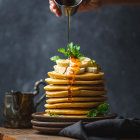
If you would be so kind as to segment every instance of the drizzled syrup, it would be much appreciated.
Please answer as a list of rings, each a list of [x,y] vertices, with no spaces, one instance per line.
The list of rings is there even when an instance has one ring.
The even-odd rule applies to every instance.
[[[70,58],[69,69],[67,69],[67,75],[70,77],[68,87],[68,97],[70,98],[68,98],[71,102],[72,100],[72,93],[73,85],[75,80],[75,76],[79,69],[80,69],[80,65],[81,63],[78,59],[70,57],[72,58]]]
[[[70,77],[68,85],[68,100],[72,102],[72,95],[73,85],[75,80],[75,76],[77,72],[80,68],[80,66],[81,62],[76,58],[74,57],[70,49],[68,47],[70,55],[69,62],[70,60],[69,67],[66,68],[66,74]],[[70,6],[68,6],[66,7],[68,19],[68,45],[70,42],[70,16],[72,7]]]
[[[70,18],[72,6],[67,6],[66,8],[67,12],[68,22],[68,45],[70,42]]]

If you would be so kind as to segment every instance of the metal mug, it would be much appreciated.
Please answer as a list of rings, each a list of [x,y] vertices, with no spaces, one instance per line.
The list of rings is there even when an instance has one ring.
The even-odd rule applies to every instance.
[[[54,0],[54,1],[58,7],[60,11],[63,16],[68,16],[68,13],[66,7],[69,7],[70,5],[71,9],[70,16],[71,14],[71,16],[75,14],[76,13],[78,8],[82,1],[83,0]]]
[[[37,107],[45,98],[45,94],[43,94],[39,100],[35,103],[34,102],[34,97],[39,94],[39,86],[43,84],[44,85],[46,85],[46,83],[42,80],[35,82],[35,88],[34,86],[35,91],[34,92],[22,93],[18,91],[14,92],[7,92],[5,95],[4,105],[3,118],[3,123],[4,127],[13,128],[26,128],[31,127],[31,114],[35,112]]]

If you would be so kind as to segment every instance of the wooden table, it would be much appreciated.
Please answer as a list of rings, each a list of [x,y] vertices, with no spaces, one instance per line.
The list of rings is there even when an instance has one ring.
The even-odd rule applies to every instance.
[[[38,133],[39,132],[33,129],[9,129],[1,127],[0,128],[0,140],[77,140],[75,139],[64,137],[59,136],[45,135]],[[139,138],[137,139],[119,139],[122,140],[140,140]]]
[[[59,136],[45,135],[38,133],[39,132],[33,129],[9,129],[1,127],[0,128],[0,140],[77,140],[75,139],[64,137]]]

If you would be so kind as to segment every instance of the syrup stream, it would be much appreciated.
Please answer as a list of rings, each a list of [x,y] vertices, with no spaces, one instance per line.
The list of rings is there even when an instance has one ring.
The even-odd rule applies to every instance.
[[[70,61],[69,66],[69,70],[68,67],[66,69],[67,75],[70,77],[68,87],[68,100],[72,102],[72,93],[73,85],[75,80],[75,76],[77,72],[80,68],[79,65],[80,67],[80,61],[78,59],[74,58],[74,57],[70,49],[71,48],[67,48],[69,49],[70,56],[69,61]],[[69,7],[66,7],[68,19],[68,45],[70,42],[70,16],[72,7],[71,6],[67,6]]]

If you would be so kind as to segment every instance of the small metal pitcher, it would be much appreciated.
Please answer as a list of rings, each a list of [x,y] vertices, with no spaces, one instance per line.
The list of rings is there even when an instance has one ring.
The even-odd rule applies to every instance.
[[[69,7],[70,5],[71,9],[70,16],[71,14],[71,16],[75,14],[76,13],[78,8],[82,1],[83,0],[54,0],[54,1],[58,7],[60,11],[63,16],[68,16],[68,13],[66,7]]]
[[[30,124],[31,118],[31,114],[35,112],[37,107],[45,98],[45,94],[43,94],[39,100],[34,104],[34,97],[39,94],[39,86],[43,84],[45,87],[46,83],[42,80],[35,82],[35,88],[34,86],[35,91],[34,92],[22,93],[18,91],[14,92],[7,92],[5,95],[4,105],[3,118],[3,123],[4,127],[13,128],[26,128],[31,127],[31,122]]]

